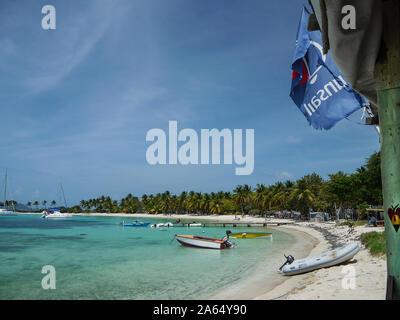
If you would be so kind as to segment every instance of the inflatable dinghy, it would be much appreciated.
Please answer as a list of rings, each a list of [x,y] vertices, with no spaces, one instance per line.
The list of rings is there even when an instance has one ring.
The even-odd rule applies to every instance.
[[[309,257],[302,259],[296,260],[291,256],[285,257],[288,259],[285,263],[280,269],[284,275],[294,275],[307,272],[321,268],[328,267],[339,264],[351,259],[357,254],[360,249],[357,243],[349,243],[349,244],[321,254]]]

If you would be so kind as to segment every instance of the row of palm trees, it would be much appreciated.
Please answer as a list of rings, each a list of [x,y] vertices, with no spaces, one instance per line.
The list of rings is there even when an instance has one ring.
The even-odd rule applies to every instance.
[[[368,204],[382,204],[382,191],[380,171],[380,153],[374,153],[367,159],[366,164],[351,174],[347,174],[340,171],[329,175],[329,179],[325,180],[316,173],[309,174],[296,181],[277,182],[271,185],[257,184],[254,188],[246,184],[237,186],[230,192],[221,191],[217,192],[205,193],[190,191],[184,191],[179,194],[173,194],[168,191],[161,193],[146,195],[142,195],[140,199],[130,194],[119,201],[115,200],[108,196],[102,196],[98,198],[80,201],[79,205],[69,208],[62,208],[63,211],[74,212],[95,212],[116,213],[121,212],[126,213],[145,212],[153,214],[165,213],[184,214],[242,214],[263,215],[270,211],[296,211],[307,217],[310,211],[320,211],[334,213],[336,208],[358,208],[368,206]],[[38,200],[32,204],[38,206]],[[41,203],[46,206],[46,200]],[[55,201],[51,201],[53,206]]]
[[[315,198],[306,181],[300,180],[295,183],[291,181],[279,182],[270,186],[259,184],[253,189],[248,185],[239,185],[231,192],[218,191],[220,192],[203,193],[192,191],[189,192],[185,191],[177,195],[167,191],[153,195],[144,194],[140,199],[130,194],[119,201],[111,199],[109,196],[102,196],[98,198],[86,200],[81,200],[79,205],[68,209],[71,212],[107,212],[111,213],[122,212],[127,213],[144,212],[154,214],[164,213],[169,214],[251,214],[260,215],[264,214],[268,211],[283,210],[296,210],[301,212],[306,215],[312,205]],[[316,179],[322,182],[322,178]]]
[[[326,201],[321,201],[322,193],[325,183],[321,177],[314,173],[304,177],[296,182],[291,181],[279,182],[269,186],[262,184],[258,184],[254,189],[248,185],[239,185],[231,192],[201,193],[192,191],[188,192],[183,192],[179,195],[173,195],[168,191],[154,195],[143,195],[141,201],[144,211],[150,213],[172,213],[181,214],[185,213],[192,214],[249,214],[262,215],[269,211],[278,211],[289,210],[298,211],[307,216],[311,209],[315,211],[333,209],[333,205],[331,205]],[[320,201],[316,201],[319,196]]]
[[[204,214],[222,214],[225,210],[230,209],[229,202],[231,195],[230,193],[221,191],[217,193],[212,192],[210,193],[203,193],[192,191],[188,192],[184,191],[179,195],[173,195],[168,191],[154,195],[143,195],[141,200],[145,212],[157,214],[160,213],[171,213],[182,214],[186,213],[193,214],[191,213]]]
[[[27,207],[31,208],[32,206],[32,205],[36,207],[36,210],[39,210],[39,205],[40,205],[39,201],[36,201],[32,202],[28,201],[26,204]],[[44,208],[47,208],[47,204],[48,204],[47,200],[43,200],[41,203]],[[56,201],[54,200],[53,199],[50,203],[51,206],[55,206],[56,205]]]
[[[111,197],[107,196],[102,196],[98,198],[86,200],[81,200],[79,206],[72,207],[72,211],[75,212],[81,211],[88,212],[94,211],[95,212],[111,212],[134,213],[140,211],[141,207],[142,207],[138,198],[133,196],[132,194],[128,194],[127,196],[119,201],[111,199]]]

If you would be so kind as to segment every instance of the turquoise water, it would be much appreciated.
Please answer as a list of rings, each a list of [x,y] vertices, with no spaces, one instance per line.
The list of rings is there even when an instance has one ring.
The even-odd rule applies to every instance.
[[[183,247],[173,238],[174,234],[196,234],[220,238],[224,236],[226,228],[217,227],[197,228],[174,227],[161,231],[155,228],[145,227],[123,227],[119,225],[121,217],[85,217],[81,216],[60,220],[43,219],[38,215],[22,215],[15,217],[0,217],[0,299],[205,299],[215,292],[249,274],[267,257],[278,257],[282,263],[282,249],[290,245],[293,240],[293,235],[273,230],[273,239],[231,239],[237,244],[237,248],[226,250],[215,250]],[[43,265],[53,265],[56,271],[56,290],[43,290],[41,283],[44,276],[41,272]],[[124,218],[125,222],[139,220],[154,223],[168,221],[159,219]],[[231,228],[232,231],[265,231],[260,228]],[[279,263],[275,258],[267,261],[275,271]]]

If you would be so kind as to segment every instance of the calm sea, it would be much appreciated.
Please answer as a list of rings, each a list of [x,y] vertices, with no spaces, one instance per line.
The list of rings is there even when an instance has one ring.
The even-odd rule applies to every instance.
[[[0,299],[206,299],[215,293],[249,275],[260,267],[260,263],[267,264],[269,269],[275,271],[283,261],[284,249],[290,246],[294,240],[293,235],[273,230],[273,239],[230,239],[237,244],[237,248],[226,250],[215,250],[184,247],[172,238],[176,234],[193,234],[222,238],[227,228],[218,227],[196,228],[173,227],[162,231],[156,228],[144,227],[123,227],[119,225],[123,218],[117,217],[86,217],[82,216],[59,220],[42,219],[39,215],[21,215],[14,217],[0,217]],[[46,265],[54,266],[56,271],[56,290],[46,290],[42,289],[42,268]],[[125,222],[139,220],[154,223],[168,221],[159,219],[146,219],[124,218]],[[233,231],[265,231],[260,228],[229,228]]]

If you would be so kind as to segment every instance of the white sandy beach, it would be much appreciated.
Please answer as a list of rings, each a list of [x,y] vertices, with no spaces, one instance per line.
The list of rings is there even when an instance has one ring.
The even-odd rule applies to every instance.
[[[353,259],[346,264],[355,268],[355,289],[345,289],[342,285],[343,279],[346,275],[343,271],[344,264],[316,270],[302,275],[291,276],[281,285],[266,293],[254,298],[257,299],[274,299],[279,297],[279,299],[296,300],[381,300],[385,299],[386,287],[386,262],[385,257],[376,257],[371,255],[368,249],[363,246],[359,239],[361,233],[373,231],[382,232],[384,227],[367,228],[363,226],[355,227],[353,233],[349,234],[349,228],[346,226],[336,226],[331,224],[321,223],[302,223],[291,226],[280,227],[280,228],[301,230],[308,233],[318,239],[319,243],[308,255],[318,254],[330,249],[331,247],[323,234],[311,228],[310,224],[322,228],[339,237],[337,240],[339,243],[356,242],[360,245],[361,249]],[[300,256],[296,258],[304,258]]]
[[[300,235],[302,233],[307,235],[310,239],[305,246],[300,243],[294,244],[290,252],[297,260],[308,256],[318,254],[331,249],[331,245],[326,233],[339,244],[344,244],[348,242],[357,242],[361,248],[354,258],[345,265],[354,267],[356,284],[355,289],[345,289],[342,285],[343,277],[347,275],[342,272],[345,264],[317,270],[304,274],[292,276],[285,276],[277,273],[276,281],[272,284],[266,285],[264,290],[260,290],[260,283],[263,283],[263,274],[262,270],[251,276],[243,279],[212,298],[219,299],[247,299],[268,300],[272,299],[289,300],[333,300],[378,300],[385,299],[386,283],[386,262],[385,257],[372,256],[360,241],[360,235],[365,232],[375,231],[380,232],[384,231],[384,227],[377,227],[367,228],[363,226],[355,227],[351,233],[348,226],[338,226],[333,222],[296,222],[286,219],[276,219],[246,216],[236,216],[241,219],[236,221],[234,215],[218,215],[206,216],[192,215],[136,214],[115,214],[97,213],[89,214],[83,213],[73,215],[92,216],[108,216],[143,219],[148,218],[164,218],[173,221],[180,219],[190,221],[203,221],[208,220],[224,222],[239,222],[254,223],[258,222],[279,223],[285,223],[292,222],[292,224],[277,226],[278,230]]]

